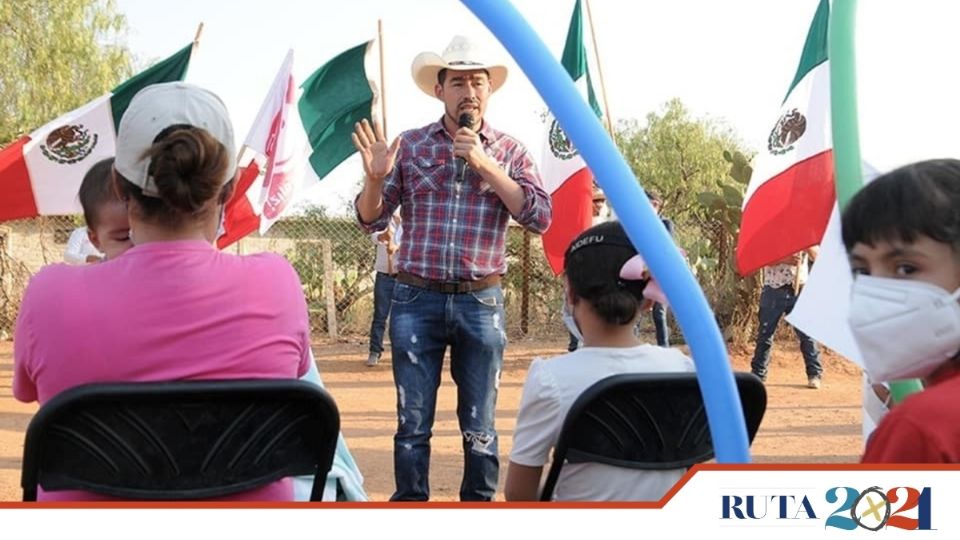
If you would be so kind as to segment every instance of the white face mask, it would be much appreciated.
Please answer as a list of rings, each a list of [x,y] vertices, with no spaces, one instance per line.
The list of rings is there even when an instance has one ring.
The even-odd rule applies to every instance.
[[[583,336],[572,314],[572,309],[566,301],[564,301],[562,312],[562,318],[565,325],[568,330],[579,342],[583,343]]]
[[[880,382],[927,376],[944,362],[956,355],[960,347],[960,289],[952,293],[926,282],[875,277],[860,275],[854,280],[850,310],[848,320],[854,337],[859,347],[866,371],[873,381]]]

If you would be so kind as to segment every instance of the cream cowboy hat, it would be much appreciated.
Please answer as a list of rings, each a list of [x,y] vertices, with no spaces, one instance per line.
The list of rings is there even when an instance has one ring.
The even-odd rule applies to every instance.
[[[441,55],[430,52],[424,52],[417,55],[414,60],[411,69],[413,78],[418,87],[429,96],[435,97],[434,88],[438,81],[438,74],[442,69],[457,70],[470,70],[483,69],[489,73],[491,85],[491,93],[499,89],[505,81],[507,74],[507,69],[505,65],[487,63],[485,56],[478,46],[467,37],[455,36]]]

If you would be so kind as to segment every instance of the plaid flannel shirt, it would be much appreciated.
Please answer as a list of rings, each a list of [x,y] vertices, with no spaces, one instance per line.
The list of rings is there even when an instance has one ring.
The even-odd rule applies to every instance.
[[[364,223],[357,212],[357,219],[367,232],[382,230],[399,204],[404,228],[404,240],[399,249],[398,269],[430,280],[447,281],[477,280],[492,274],[502,274],[506,272],[505,239],[510,213],[494,190],[474,171],[468,169],[462,183],[455,181],[456,168],[452,136],[445,130],[442,120],[403,133],[396,165],[384,181],[382,214],[371,223]],[[486,120],[478,133],[486,153],[524,190],[524,203],[520,213],[511,217],[530,231],[540,234],[549,226],[551,218],[551,199],[543,189],[537,168],[526,149],[519,141],[492,128]]]

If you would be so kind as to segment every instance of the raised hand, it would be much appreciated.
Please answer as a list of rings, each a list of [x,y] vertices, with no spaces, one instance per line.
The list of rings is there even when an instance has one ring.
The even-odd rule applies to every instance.
[[[400,136],[396,137],[388,147],[386,143],[382,128],[378,123],[374,122],[373,126],[365,119],[355,124],[355,130],[352,136],[353,144],[360,154],[362,159],[364,171],[368,179],[374,181],[381,181],[391,172],[394,167],[399,148]]]

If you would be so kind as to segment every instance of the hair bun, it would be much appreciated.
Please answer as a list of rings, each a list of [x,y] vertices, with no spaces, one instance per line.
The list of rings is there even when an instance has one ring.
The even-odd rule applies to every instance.
[[[149,174],[153,177],[159,196],[171,209],[184,214],[195,214],[202,210],[209,200],[215,197],[221,189],[221,180],[224,176],[229,163],[229,157],[223,145],[203,129],[190,126],[176,129],[167,134],[162,134],[147,152],[150,162]]]

